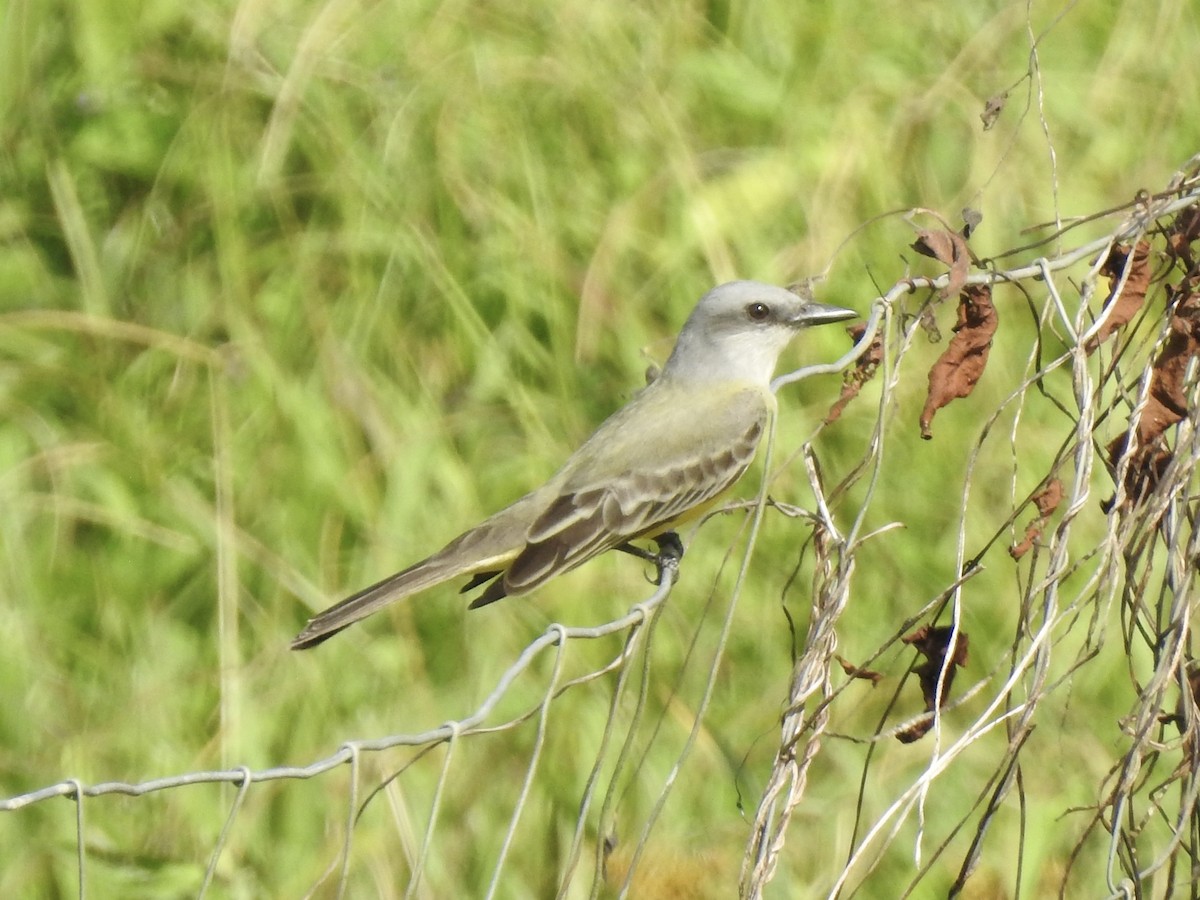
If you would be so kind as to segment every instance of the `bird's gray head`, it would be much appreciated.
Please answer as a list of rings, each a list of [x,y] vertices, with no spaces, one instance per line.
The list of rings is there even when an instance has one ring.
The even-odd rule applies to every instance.
[[[771,379],[780,354],[799,330],[814,325],[841,321],[857,316],[854,311],[814,302],[783,288],[751,281],[734,281],[715,287],[703,296],[683,327],[662,374],[705,380],[737,380],[766,385]]]

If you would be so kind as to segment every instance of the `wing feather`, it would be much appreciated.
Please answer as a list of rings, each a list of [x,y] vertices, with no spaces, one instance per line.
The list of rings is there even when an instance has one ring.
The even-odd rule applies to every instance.
[[[528,592],[549,579],[579,565],[598,554],[633,539],[661,532],[689,511],[716,498],[740,478],[751,463],[764,426],[765,416],[751,416],[752,421],[732,444],[718,452],[683,462],[619,475],[603,485],[562,492],[531,525],[524,549],[516,556],[503,578],[492,586],[503,596]]]

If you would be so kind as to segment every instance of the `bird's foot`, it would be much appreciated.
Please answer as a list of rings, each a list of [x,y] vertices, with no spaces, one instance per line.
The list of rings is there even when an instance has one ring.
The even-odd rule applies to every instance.
[[[674,531],[667,531],[654,539],[659,551],[656,555],[657,561],[662,562],[667,558],[673,559],[677,563],[684,556],[684,547],[678,534]]]
[[[677,577],[679,560],[684,556],[684,547],[677,533],[673,531],[667,531],[653,538],[659,552],[652,552],[630,543],[619,545],[616,549],[654,564],[659,573],[652,583],[661,584],[664,573],[670,570],[672,581]]]
[[[678,534],[674,531],[667,531],[654,539],[659,551],[655,556],[655,563],[658,573],[655,584],[662,585],[664,576],[669,575],[672,585],[678,577],[680,561],[684,554],[684,547]]]

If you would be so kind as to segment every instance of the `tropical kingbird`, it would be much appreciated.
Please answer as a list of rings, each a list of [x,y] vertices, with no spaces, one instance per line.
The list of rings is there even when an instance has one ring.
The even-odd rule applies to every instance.
[[[634,550],[629,542],[650,537],[662,544],[676,526],[706,511],[746,471],[777,404],[769,385],[779,356],[800,328],[854,318],[854,311],[816,303],[785,289],[746,280],[717,286],[702,297],[685,324],[662,372],[622,408],[608,418],[547,483],[459,536],[431,556],[343,600],[311,619],[290,645],[295,649],[309,648],[390,603],[459,576],[473,576],[463,591],[489,584],[470,605],[474,609],[510,595],[520,595],[612,548]]]

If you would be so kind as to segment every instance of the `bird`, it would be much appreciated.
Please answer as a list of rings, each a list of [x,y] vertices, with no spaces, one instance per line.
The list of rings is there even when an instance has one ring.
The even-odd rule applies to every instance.
[[[649,559],[656,557],[631,542],[654,539],[662,552],[683,552],[675,528],[709,510],[749,467],[777,404],[770,383],[780,355],[800,329],[856,317],[855,311],[817,302],[781,287],[746,280],[724,283],[703,294],[685,323],[662,370],[622,407],[606,419],[547,482],[458,536],[430,556],[350,596],[311,618],[291,643],[292,649],[309,649],[387,605],[452,579],[469,576],[462,593],[487,585],[469,607],[475,609],[505,597],[524,595],[609,549],[621,549]]]

